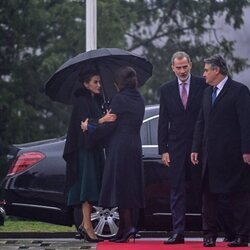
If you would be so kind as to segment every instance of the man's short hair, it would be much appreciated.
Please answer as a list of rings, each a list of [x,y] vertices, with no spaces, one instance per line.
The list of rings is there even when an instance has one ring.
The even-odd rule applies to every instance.
[[[218,68],[220,69],[220,73],[223,75],[228,75],[228,68],[226,63],[224,59],[219,55],[215,55],[213,56],[212,56],[208,58],[204,59],[204,63],[206,64],[210,64],[212,68]]]
[[[171,62],[173,66],[174,62],[174,61],[176,58],[179,59],[187,58],[189,64],[190,62],[191,64],[191,60],[190,57],[186,52],[182,51],[178,51],[176,52],[172,55]]]

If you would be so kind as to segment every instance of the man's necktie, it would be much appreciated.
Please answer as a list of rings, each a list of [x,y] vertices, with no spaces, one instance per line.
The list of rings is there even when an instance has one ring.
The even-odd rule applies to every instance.
[[[181,86],[181,98],[184,108],[186,109],[188,97],[187,93],[186,84],[187,83],[182,83]]]
[[[213,105],[215,101],[217,94],[216,96],[218,88],[216,87],[213,88],[212,97],[212,105]]]

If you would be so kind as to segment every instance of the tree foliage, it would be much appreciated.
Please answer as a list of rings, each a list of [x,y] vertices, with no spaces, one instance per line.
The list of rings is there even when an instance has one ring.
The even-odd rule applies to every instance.
[[[70,108],[51,101],[42,92],[45,82],[61,64],[70,58],[85,50],[85,5],[84,1],[46,0],[1,0],[0,5],[0,86],[1,100],[0,104],[1,118],[1,139],[8,144],[15,143],[20,143],[39,139],[63,135],[66,131],[68,116],[70,112]],[[121,25],[118,18],[123,10],[120,1],[110,0],[112,1],[98,1],[98,24],[100,36],[98,43],[98,47],[125,47],[124,30],[129,27],[129,23]],[[115,22],[111,26],[111,16],[115,17]]]
[[[0,2],[0,141],[6,154],[8,146],[14,143],[20,143],[64,135],[66,132],[71,107],[69,107],[50,101],[43,91],[44,85],[46,81],[61,64],[70,58],[85,51],[85,2],[80,0],[2,0]],[[98,47],[123,47],[127,44],[124,38],[124,29],[128,29],[131,23],[127,22],[121,23],[119,17],[123,15],[127,16],[123,9],[122,2],[114,0],[107,1],[98,1],[98,30],[99,34]]]
[[[178,50],[183,50],[190,54],[193,62],[193,72],[197,74],[202,74],[203,63],[203,59],[208,56],[219,53],[223,55],[228,62],[232,73],[237,73],[243,70],[247,65],[247,58],[235,58],[234,51],[235,41],[229,41],[221,34],[216,29],[216,23],[219,18],[224,19],[225,24],[232,26],[235,29],[240,29],[244,22],[243,17],[244,8],[248,6],[248,0],[237,1],[231,0],[149,0],[147,1],[142,0],[130,1],[131,11],[136,9],[136,17],[134,22],[127,35],[132,42],[129,49],[141,51],[154,64],[154,74],[150,81],[143,89],[145,95],[148,103],[154,103],[159,101],[158,90],[161,83],[168,80],[173,77],[170,65],[171,55]]]
[[[43,91],[44,83],[63,62],[85,50],[85,0],[0,0],[0,7],[0,136],[5,149],[12,143],[20,143],[63,135],[66,131],[70,111],[70,107],[50,101]],[[176,50],[185,50],[191,55],[195,73],[201,74],[203,57],[219,52],[225,56],[234,72],[240,72],[246,65],[246,60],[234,57],[234,42],[216,36],[215,24],[218,17],[224,18],[226,23],[237,29],[243,24],[243,10],[248,4],[247,0],[236,1],[230,0],[97,0],[98,47],[119,47],[145,55],[154,64],[154,75],[142,90],[148,103],[158,102],[158,88],[161,83],[173,77],[170,67],[170,57]],[[213,35],[214,39],[207,39],[208,34]]]

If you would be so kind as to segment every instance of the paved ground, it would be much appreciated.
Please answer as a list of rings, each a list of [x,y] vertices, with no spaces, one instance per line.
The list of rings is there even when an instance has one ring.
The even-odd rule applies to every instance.
[[[87,243],[82,240],[70,239],[0,239],[0,250],[15,250],[20,249],[35,250],[75,250],[84,249],[95,250],[96,248],[96,244],[91,243]]]
[[[17,238],[19,239],[0,239],[0,250],[17,250],[21,249],[34,250],[76,250],[83,249],[96,250],[96,244],[84,242],[83,240],[71,239],[72,238],[62,239],[57,239],[59,238],[53,239],[23,239]],[[136,239],[139,240],[158,240],[162,241],[166,239],[167,238],[143,238],[141,239]],[[202,238],[185,238],[186,241],[194,240],[198,241],[197,240],[202,242]],[[222,239],[218,239],[218,241],[222,241]]]
[[[83,241],[85,240],[80,240],[72,238],[57,238],[45,239],[41,238],[33,239],[10,238],[6,239],[2,238],[1,240],[0,238],[0,250],[17,250],[21,249],[34,250],[76,250],[83,249],[96,250],[96,244],[85,242]],[[198,237],[192,238],[194,237],[185,237],[185,241],[198,241],[202,242],[202,238]],[[166,237],[162,238],[156,237],[158,238],[143,238],[145,237],[136,240],[155,240],[162,241],[166,240]],[[218,237],[217,242],[221,242],[224,238],[219,238]]]

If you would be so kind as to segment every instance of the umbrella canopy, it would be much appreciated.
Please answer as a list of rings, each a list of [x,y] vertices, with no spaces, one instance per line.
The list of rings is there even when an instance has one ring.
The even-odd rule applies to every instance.
[[[45,88],[45,92],[52,100],[67,104],[72,104],[74,100],[74,92],[83,85],[78,79],[80,72],[91,70],[96,70],[100,73],[103,93],[106,100],[108,100],[116,93],[116,89],[114,85],[114,74],[117,69],[123,66],[130,66],[134,68],[137,73],[139,86],[141,86],[152,76],[152,64],[144,58],[131,52],[116,48],[102,48],[100,49],[92,50],[78,55],[70,59],[63,64],[59,68],[50,78],[46,83]]]

